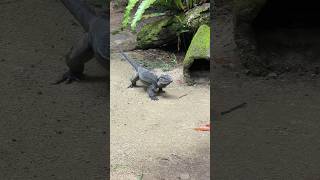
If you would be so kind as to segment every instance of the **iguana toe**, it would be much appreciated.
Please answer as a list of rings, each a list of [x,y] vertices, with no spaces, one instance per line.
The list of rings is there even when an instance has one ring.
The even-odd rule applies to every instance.
[[[59,84],[63,82],[66,82],[66,84],[69,84],[73,82],[74,81],[80,81],[80,80],[82,76],[82,74],[78,73],[73,73],[69,71],[65,73],[64,73],[61,79],[60,79],[54,83],[52,84]]]
[[[132,88],[136,86],[134,84],[130,84],[127,88]]]
[[[155,101],[159,100],[157,97],[153,96],[149,98],[152,98],[150,99]]]

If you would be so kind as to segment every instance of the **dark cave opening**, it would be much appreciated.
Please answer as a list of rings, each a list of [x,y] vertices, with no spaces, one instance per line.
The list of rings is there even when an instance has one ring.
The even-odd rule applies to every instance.
[[[175,53],[183,53],[187,52],[189,46],[191,42],[193,35],[194,34],[190,33],[187,32],[185,33],[180,34],[180,41],[178,44],[178,37],[174,40],[171,42],[160,47],[160,49],[170,52]]]
[[[209,78],[210,68],[210,61],[206,59],[195,59],[191,66],[189,68],[189,74],[192,79],[197,80],[203,79],[207,79]]]
[[[268,0],[252,23],[252,26],[259,56],[267,65],[269,69],[276,71],[287,71],[296,70],[307,67],[309,64],[320,63],[320,8],[315,1],[308,0],[304,1],[300,1],[280,0]]]
[[[318,4],[314,1],[307,0],[302,2],[301,1],[281,0],[268,0],[264,6],[260,11],[258,15],[253,23],[254,26],[263,27],[283,27],[287,28],[289,27],[293,28],[298,27],[311,28],[316,27],[320,27],[320,22],[316,20],[320,18],[319,8]]]

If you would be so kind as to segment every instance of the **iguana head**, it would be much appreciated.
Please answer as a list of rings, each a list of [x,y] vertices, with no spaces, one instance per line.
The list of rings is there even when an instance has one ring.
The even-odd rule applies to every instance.
[[[170,76],[166,74],[164,75],[159,76],[157,84],[159,88],[163,88],[170,84],[173,80],[172,80],[171,76]]]

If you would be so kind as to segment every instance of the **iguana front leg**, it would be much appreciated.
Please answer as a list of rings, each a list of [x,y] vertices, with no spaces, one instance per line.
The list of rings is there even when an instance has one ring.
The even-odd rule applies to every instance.
[[[161,88],[160,87],[158,93],[165,93],[165,91]]]
[[[151,99],[152,100],[159,100],[156,96],[155,89],[156,91],[156,87],[154,85],[150,85],[147,90],[147,92],[149,96]]]
[[[79,43],[72,49],[70,54],[66,58],[66,63],[69,68],[69,71],[65,73],[64,74],[61,79],[54,83],[54,84],[58,84],[64,82],[65,80],[68,84],[76,80],[80,80],[83,74],[84,68],[84,64],[90,60],[94,57],[94,54],[89,42],[89,38],[87,33],[85,33],[85,34]]]
[[[136,86],[136,82],[139,80],[139,76],[138,73],[131,79],[131,83],[128,87],[128,88],[132,88]]]

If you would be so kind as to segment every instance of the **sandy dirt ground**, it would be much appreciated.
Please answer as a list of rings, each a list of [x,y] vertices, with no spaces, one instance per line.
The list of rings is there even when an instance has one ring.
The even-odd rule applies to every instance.
[[[106,140],[107,96],[105,72],[95,61],[89,62],[86,68],[87,79],[82,82],[68,85],[62,84],[57,86],[49,85],[67,70],[64,61],[64,56],[81,35],[83,31],[70,14],[59,1],[47,0],[6,0],[0,2],[0,99],[0,143],[0,165],[1,179],[104,179],[106,160]]]
[[[319,92],[320,88],[319,83],[319,78],[312,78],[311,73],[302,76],[297,73],[287,74],[280,76],[276,79],[254,78],[243,76],[237,77],[232,71],[217,68],[215,74],[214,99],[217,100],[213,103],[216,110],[223,111],[246,101],[247,106],[232,112],[223,116],[218,120],[214,122],[213,149],[212,148],[214,167],[214,172],[211,178],[219,179],[319,179],[320,175],[319,171],[320,165],[317,157],[319,157],[319,139],[320,135],[319,131],[320,123],[319,119],[320,113],[319,109],[320,99]]]
[[[286,73],[267,78],[248,77],[236,69],[232,70],[218,66],[212,71],[213,97],[212,107],[218,112],[224,111],[245,102],[248,106],[236,110],[221,117],[213,123],[214,129],[212,139],[212,155],[213,169],[212,178],[229,180],[239,179],[244,180],[249,179],[302,180],[313,180],[320,179],[319,144],[320,135],[319,131],[320,123],[319,118],[320,114],[319,75],[312,70],[292,71],[296,73]],[[276,58],[269,56],[271,61],[275,61],[277,68],[291,65],[306,67],[312,65],[307,57],[309,47],[298,52],[294,42],[303,42],[303,44],[315,44],[319,33],[310,33],[316,29],[310,31],[300,31],[300,36],[293,36],[287,38],[291,31],[280,31],[276,33],[270,31],[262,37],[267,37],[261,41],[267,40],[284,44],[294,44],[284,51],[274,44],[271,52],[281,52],[282,58]],[[234,61],[235,52],[233,18],[226,7],[217,8],[217,18],[215,32],[217,42],[214,55],[219,63],[225,63],[225,60],[238,63],[240,61]],[[311,48],[311,55],[316,54],[317,48]],[[319,62],[319,58],[315,56],[313,62]],[[217,57],[226,57],[221,59]]]
[[[110,124],[111,132],[111,179],[118,180],[134,180],[143,174],[142,179],[150,180],[163,179],[183,179],[206,180],[210,179],[210,136],[209,132],[198,132],[192,129],[202,124],[207,123],[210,119],[210,85],[189,86],[183,85],[182,74],[181,66],[167,73],[173,76],[174,82],[165,89],[166,93],[160,96],[158,101],[151,101],[148,96],[144,88],[127,88],[130,83],[129,79],[134,75],[134,70],[126,61],[122,61],[122,58],[118,52],[111,53],[111,70],[110,74],[111,82],[110,87],[111,99],[110,112],[111,120]],[[111,18],[112,26],[119,26],[119,21],[113,20],[117,18],[121,20],[119,12],[113,11]],[[136,52],[128,52],[129,57],[137,57]],[[121,41],[122,37],[118,35]]]

